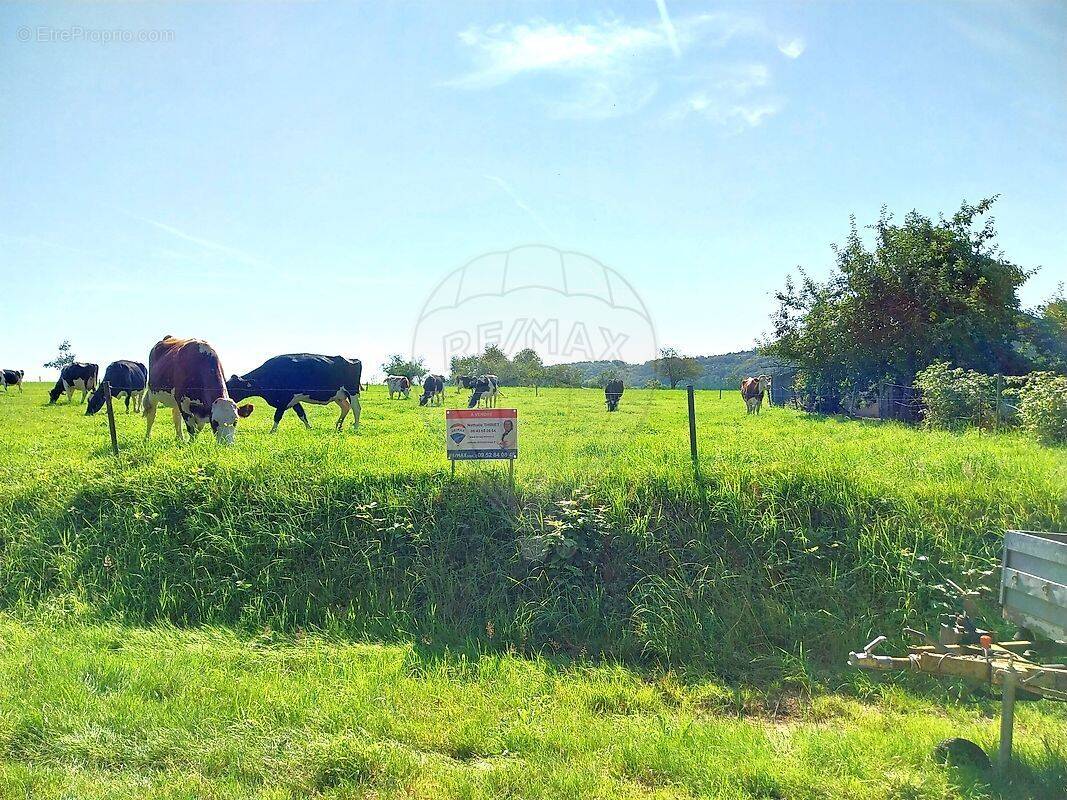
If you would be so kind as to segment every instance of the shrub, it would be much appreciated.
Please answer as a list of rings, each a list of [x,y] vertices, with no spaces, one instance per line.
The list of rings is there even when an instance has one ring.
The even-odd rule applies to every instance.
[[[1049,443],[1067,443],[1067,377],[1050,373],[1033,373],[1029,378],[1025,389],[1021,394],[1019,409],[1023,427],[1042,441]]]
[[[935,362],[916,375],[915,385],[921,392],[925,407],[924,420],[928,426],[938,428],[953,428],[968,424],[991,428],[995,421],[996,391],[996,377],[964,369],[952,369],[946,362]]]

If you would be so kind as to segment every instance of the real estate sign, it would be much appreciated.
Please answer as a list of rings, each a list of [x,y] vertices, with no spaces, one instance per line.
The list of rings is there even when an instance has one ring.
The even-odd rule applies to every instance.
[[[518,454],[518,440],[517,409],[454,409],[446,411],[446,442],[448,458],[454,460],[481,459],[516,459]]]

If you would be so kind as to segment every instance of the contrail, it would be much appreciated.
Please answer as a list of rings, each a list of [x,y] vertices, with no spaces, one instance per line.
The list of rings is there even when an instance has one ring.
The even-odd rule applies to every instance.
[[[133,214],[119,207],[111,206],[114,210],[123,215],[138,222],[154,227],[175,237],[197,245],[205,249],[220,253],[251,266],[262,267],[270,266],[262,261],[243,251],[220,243],[198,237],[167,224]]]
[[[234,258],[252,266],[264,266],[262,262],[242,251],[225,245],[191,235],[169,225],[149,219],[135,218],[179,238],[198,245],[207,249],[216,251]]]
[[[666,0],[656,0],[656,4],[659,11],[660,16],[669,44],[676,58],[680,58],[681,54],[676,31],[672,21],[671,20],[666,5]]]
[[[507,193],[516,205],[530,216],[547,236],[554,240],[557,238],[540,216],[519,197],[505,180],[498,176],[486,174],[484,177],[500,186],[505,193]]]

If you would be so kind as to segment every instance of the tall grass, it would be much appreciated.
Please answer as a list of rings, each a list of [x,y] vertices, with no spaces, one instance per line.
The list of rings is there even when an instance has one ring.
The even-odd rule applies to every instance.
[[[926,432],[896,425],[807,416],[778,408],[748,417],[736,395],[699,392],[697,404],[702,487],[695,483],[689,459],[683,392],[627,390],[619,413],[607,414],[599,391],[508,389],[504,403],[520,408],[521,450],[512,497],[501,464],[459,464],[452,480],[443,453],[443,411],[388,399],[382,387],[371,387],[358,434],[333,431],[334,409],[311,409],[312,432],[291,417],[273,437],[265,405],[241,423],[236,446],[223,450],[207,437],[179,448],[168,425],[158,424],[151,443],[142,443],[144,420],[119,413],[121,456],[110,456],[104,417],[83,418],[81,406],[46,406],[45,387],[28,384],[26,394],[0,397],[0,598],[9,608],[72,594],[115,619],[294,630],[311,626],[349,636],[438,643],[478,640],[486,644],[656,662],[728,675],[795,674],[836,662],[872,632],[929,622],[943,600],[943,578],[973,584],[973,573],[994,565],[1004,528],[1064,529],[1067,518],[1067,450],[1042,447],[1021,436]],[[463,401],[449,389],[451,406]]]

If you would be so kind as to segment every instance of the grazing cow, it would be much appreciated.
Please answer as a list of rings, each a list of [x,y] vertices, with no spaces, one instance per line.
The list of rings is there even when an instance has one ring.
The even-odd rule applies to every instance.
[[[408,399],[410,395],[411,381],[405,376],[400,376],[390,375],[385,377],[385,382],[389,389],[390,400],[403,395],[404,399]]]
[[[468,408],[473,408],[477,406],[480,401],[484,401],[486,407],[495,406],[497,396],[500,394],[499,389],[499,382],[497,376],[486,374],[478,377],[469,382],[472,393],[468,403]]]
[[[54,405],[62,393],[67,393],[68,403],[72,401],[72,396],[75,389],[79,389],[83,392],[80,402],[85,402],[87,394],[96,387],[99,369],[97,364],[74,362],[63,367],[59,379],[49,394],[49,403]]]
[[[149,355],[148,389],[143,400],[143,412],[147,422],[146,441],[150,436],[158,405],[171,408],[178,441],[182,441],[182,425],[183,419],[191,439],[209,422],[219,444],[230,444],[234,441],[238,419],[246,417],[252,412],[253,406],[248,404],[238,407],[228,394],[221,362],[215,350],[205,341],[194,339],[178,339],[167,335],[152,348]]]
[[[746,378],[741,382],[741,394],[746,404],[748,414],[759,414],[760,412],[764,394],[770,390],[772,376],[764,375],[759,376]]]
[[[106,400],[106,394],[103,390],[103,382],[108,384],[112,398],[116,398],[124,393],[126,414],[130,412],[130,402],[133,398],[135,413],[140,413],[142,396],[147,384],[147,369],[143,363],[127,360],[118,360],[107,366],[101,385],[90,398],[86,410],[86,415],[93,415],[102,408]]]
[[[622,380],[618,379],[614,379],[607,382],[604,389],[607,408],[608,412],[613,412],[617,410],[619,403],[624,391],[624,385]]]
[[[271,433],[275,433],[286,410],[291,407],[306,427],[311,427],[304,410],[302,403],[321,405],[336,403],[342,411],[335,427],[339,432],[350,409],[353,413],[354,429],[358,428],[361,410],[360,400],[362,364],[359,359],[303,353],[276,356],[266,361],[259,367],[243,376],[232,375],[226,384],[231,397],[237,402],[251,396],[261,396],[275,411]]]
[[[423,386],[423,393],[419,400],[420,406],[424,406],[428,403],[435,405],[439,405],[443,402],[445,381],[444,376],[431,374],[424,379]]]
[[[25,373],[24,370],[12,370],[4,369],[2,372],[2,382],[5,393],[10,385],[17,386],[20,392],[23,393],[22,384],[23,378]]]

